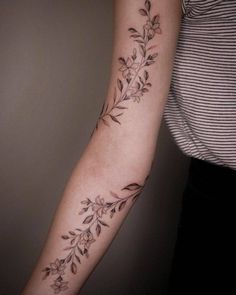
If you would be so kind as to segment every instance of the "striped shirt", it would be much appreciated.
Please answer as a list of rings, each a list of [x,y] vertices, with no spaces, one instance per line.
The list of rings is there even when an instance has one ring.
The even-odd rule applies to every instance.
[[[236,170],[236,1],[224,0],[183,0],[183,13],[182,22],[176,54],[170,90],[164,114],[165,120],[179,148],[187,155],[220,165],[226,166]]]

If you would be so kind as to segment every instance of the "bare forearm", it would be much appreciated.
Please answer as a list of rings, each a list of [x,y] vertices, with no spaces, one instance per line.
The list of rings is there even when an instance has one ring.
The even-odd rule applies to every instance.
[[[141,193],[150,170],[154,154],[159,127],[170,81],[171,66],[175,48],[175,41],[168,47],[168,39],[176,39],[178,28],[179,11],[177,1],[146,1],[118,0],[115,5],[115,37],[110,82],[106,99],[95,129],[83,154],[76,166],[66,187],[51,227],[45,247],[28,284],[22,294],[26,295],[51,294],[63,292],[65,294],[76,294],[105,252],[134,202]],[[169,22],[175,15],[176,29],[169,28],[168,19],[162,22],[162,14],[166,15],[167,9],[172,9]],[[171,8],[171,2],[175,3],[176,8]]]

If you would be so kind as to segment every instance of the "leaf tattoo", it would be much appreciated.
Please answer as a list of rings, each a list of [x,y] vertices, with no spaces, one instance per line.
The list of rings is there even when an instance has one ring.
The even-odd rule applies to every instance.
[[[152,16],[151,13],[152,6],[150,0],[146,0],[142,9],[139,9],[139,14],[147,19],[145,23],[140,31],[132,27],[128,29],[131,38],[135,42],[135,46],[132,51],[132,54],[126,58],[124,57],[119,57],[118,61],[120,65],[119,71],[121,72],[121,77],[117,78],[116,86],[114,88],[113,100],[105,101],[102,107],[95,129],[97,129],[100,122],[110,127],[110,122],[111,120],[116,123],[121,124],[119,119],[127,108],[124,104],[127,100],[132,100],[139,103],[144,94],[148,92],[151,86],[149,74],[146,68],[155,63],[158,53],[152,50],[158,46],[150,44],[157,34],[161,34],[160,22],[160,18],[158,14]]]
[[[44,280],[50,276],[55,276],[53,283],[49,286],[54,290],[54,294],[58,294],[69,289],[68,283],[70,282],[63,280],[67,270],[76,276],[78,269],[78,264],[81,264],[82,256],[89,257],[89,250],[91,246],[101,234],[104,229],[110,226],[104,220],[104,216],[109,216],[111,219],[116,214],[125,208],[126,204],[130,201],[133,202],[141,194],[148,176],[143,185],[136,183],[131,183],[122,188],[120,194],[110,191],[111,200],[107,201],[98,194],[93,201],[89,198],[81,201],[83,207],[78,214],[82,215],[86,213],[86,216],[83,221],[81,227],[68,231],[68,233],[61,236],[61,238],[67,242],[67,246],[63,249],[69,254],[62,258],[57,258],[41,271],[44,273],[42,280]]]

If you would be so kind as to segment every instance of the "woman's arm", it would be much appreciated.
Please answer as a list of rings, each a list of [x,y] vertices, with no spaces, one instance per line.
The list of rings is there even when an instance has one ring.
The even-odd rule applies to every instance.
[[[24,290],[22,295],[75,294],[79,291],[84,282],[99,261],[114,237],[128,212],[136,199],[141,193],[150,170],[155,150],[157,137],[165,103],[169,89],[173,62],[181,17],[181,0],[115,0],[115,8],[113,54],[111,70],[111,76],[105,102],[95,128],[88,144],[76,166],[65,189],[49,232],[46,244],[31,277]]]

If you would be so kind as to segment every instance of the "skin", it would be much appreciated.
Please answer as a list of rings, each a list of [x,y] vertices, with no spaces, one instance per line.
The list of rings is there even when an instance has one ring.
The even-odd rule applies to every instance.
[[[55,214],[45,245],[30,278],[21,294],[23,295],[62,294],[68,295],[77,294],[90,274],[104,254],[144,186],[151,169],[161,120],[170,85],[172,68],[181,20],[181,0],[115,0],[114,5],[114,38],[110,80],[104,105],[90,139],[82,155],[73,170]],[[139,43],[131,35],[136,35],[133,29],[143,32],[144,25],[146,31],[145,48],[156,46],[150,49],[149,55],[153,55],[153,62],[141,68],[142,61],[147,57],[139,47]],[[157,16],[155,24],[151,25],[149,19]],[[145,88],[141,82],[138,87],[139,76],[144,80]],[[150,16],[139,10],[144,9]],[[142,93],[141,88],[147,89]],[[123,100],[125,91],[127,95]],[[73,248],[65,250],[68,246]]]

